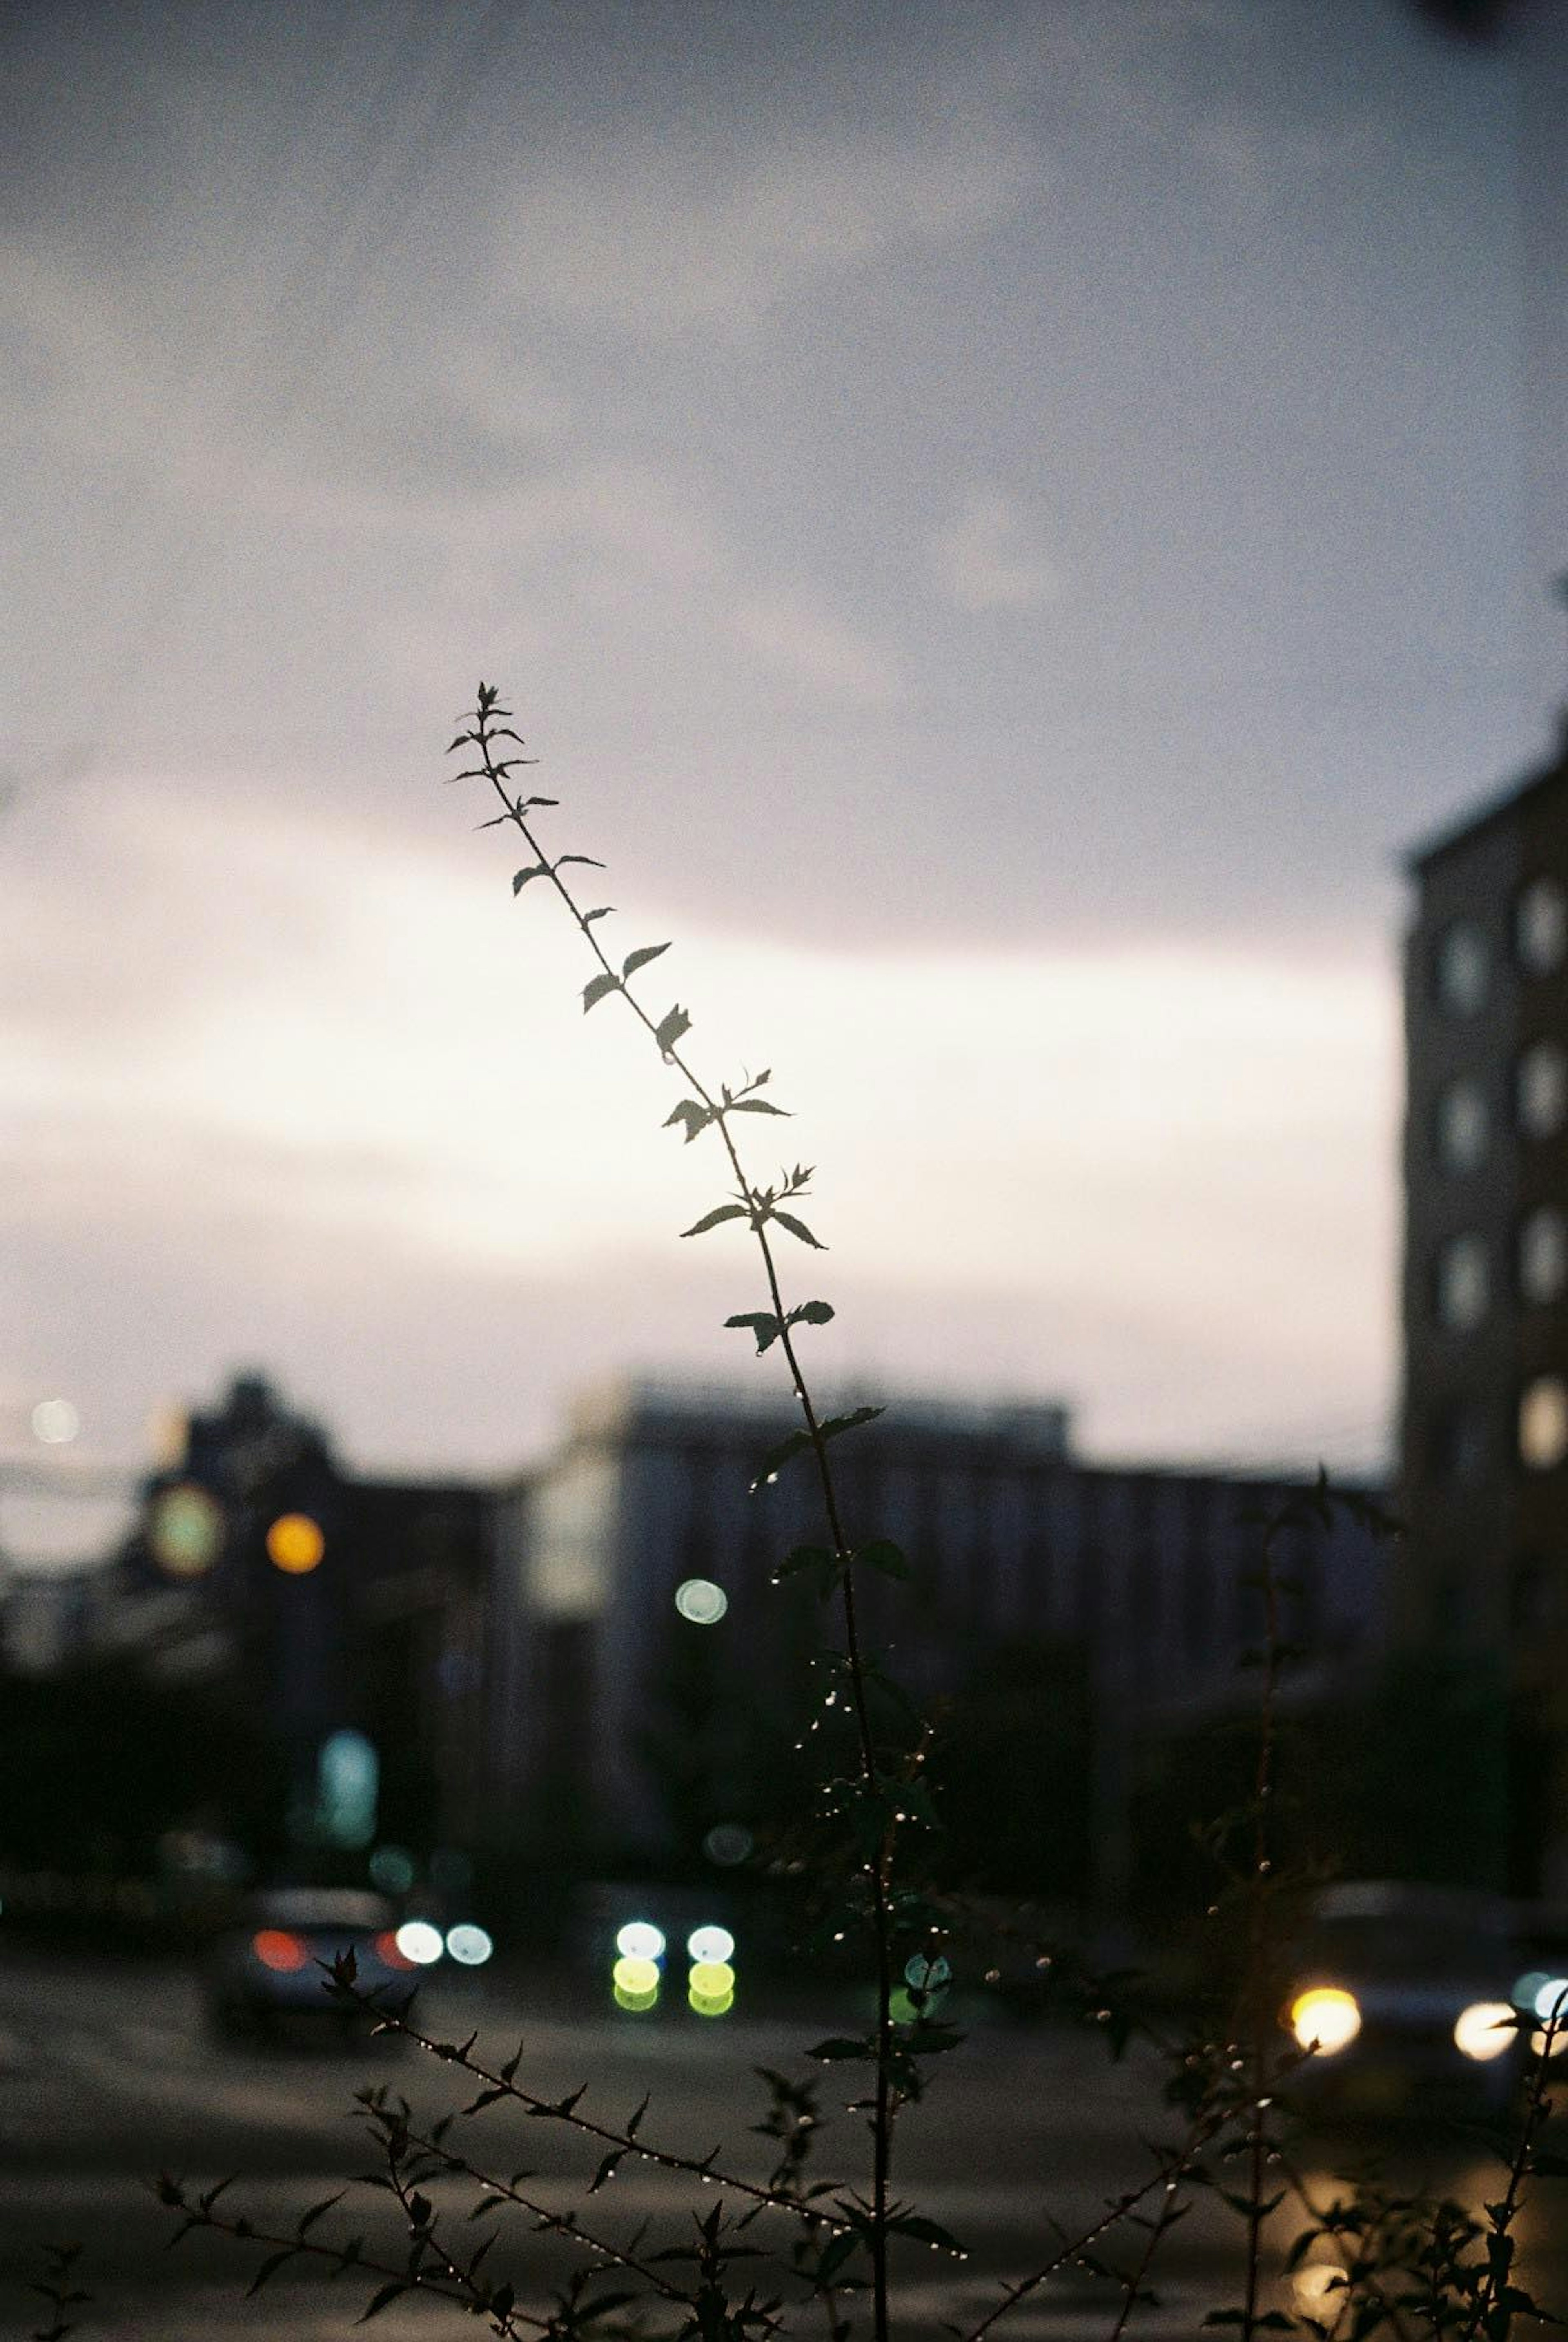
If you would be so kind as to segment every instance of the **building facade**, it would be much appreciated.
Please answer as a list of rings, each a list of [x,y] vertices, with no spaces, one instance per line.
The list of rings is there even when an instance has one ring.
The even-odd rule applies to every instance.
[[[1499,1882],[1520,1891],[1568,1884],[1568,727],[1554,757],[1515,789],[1413,853],[1408,865],[1417,895],[1405,952],[1406,1086],[1401,1502],[1407,1532],[1393,1591],[1393,1628],[1401,1646],[1497,1687],[1503,1733],[1487,1758],[1498,1767]]]
[[[796,1546],[822,1542],[811,1473],[798,1461],[752,1496],[759,1459],[795,1426],[786,1396],[758,1405],[722,1393],[654,1379],[611,1387],[580,1404],[560,1452],[500,1505],[497,1609],[513,1619],[499,1767],[517,1837],[548,1854],[595,1847],[608,1858],[691,1859],[714,1831],[752,1828],[813,1700],[811,1654],[839,1636],[804,1574],[778,1579],[778,1564]],[[1114,1899],[1123,1863],[1131,1767],[1138,1743],[1221,1714],[1251,1697],[1237,1662],[1263,1635],[1254,1513],[1282,1494],[1281,1483],[1213,1473],[1084,1464],[1071,1453],[1065,1409],[1056,1406],[990,1407],[905,1399],[834,1449],[835,1475],[851,1539],[890,1538],[908,1558],[907,1584],[864,1568],[857,1578],[864,1642],[921,1705],[1019,1689],[1009,1797],[1050,1796],[1048,1768],[1031,1770],[1029,1739],[1064,1701],[1083,1706],[1100,1890]],[[1343,1680],[1382,1638],[1381,1560],[1365,1534],[1340,1516],[1326,1534],[1291,1530],[1280,1553],[1286,1638],[1307,1655],[1301,1685]]]

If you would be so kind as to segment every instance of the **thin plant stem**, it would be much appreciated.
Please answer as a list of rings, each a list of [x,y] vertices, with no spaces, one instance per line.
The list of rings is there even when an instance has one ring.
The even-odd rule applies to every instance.
[[[1255,2342],[1260,2307],[1267,2142],[1265,2117],[1269,2076],[1267,1971],[1272,1875],[1270,1817],[1273,1798],[1281,1638],[1273,1550],[1274,1529],[1271,1524],[1262,1538],[1261,1571],[1264,1619],[1258,1737],[1253,1786],[1253,1841],[1248,1882],[1245,1983],[1249,2093],[1247,2147],[1247,2224],[1242,2342]]]
[[[844,1529],[822,1424],[790,1333],[773,1247],[728,1123],[726,1105],[714,1097],[676,1046],[659,1043],[657,1025],[614,967],[577,903],[527,822],[522,799],[509,796],[505,773],[524,759],[494,759],[492,741],[511,735],[494,719],[509,713],[481,697],[472,737],[506,818],[517,828],[598,963],[665,1058],[684,1078],[715,1126],[750,1217],[795,1396],[811,1446],[840,1586],[846,1657],[862,1773],[867,1790],[875,1793],[878,1773],[853,1576],[854,1553]],[[872,2267],[874,2342],[888,2342],[887,2235],[895,2101],[893,2082],[893,1928],[890,1886],[892,1832],[884,1832],[875,1861],[868,1867],[876,1978],[875,2074],[873,2131],[873,2192],[869,2241]]]

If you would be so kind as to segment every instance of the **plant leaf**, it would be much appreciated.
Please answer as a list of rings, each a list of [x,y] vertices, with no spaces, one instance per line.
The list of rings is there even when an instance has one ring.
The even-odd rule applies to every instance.
[[[909,2214],[892,2218],[887,2222],[888,2231],[961,2255],[967,2249],[952,2233],[940,2224],[924,2216]]]
[[[821,1300],[812,1300],[792,1308],[787,1314],[788,1324],[804,1323],[820,1326],[833,1321],[834,1313],[831,1306]]]
[[[621,980],[612,973],[604,972],[594,976],[583,989],[584,1009],[585,1013],[610,993],[621,989]]]
[[[655,959],[671,947],[669,942],[654,946],[639,947],[629,954],[624,962],[622,971],[623,978],[627,977],[639,968]]]
[[[857,1550],[854,1558],[878,1570],[893,1579],[906,1580],[910,1575],[909,1564],[902,1550],[890,1540],[878,1539]]]
[[[681,1037],[690,1029],[691,1020],[684,1009],[677,1005],[665,1016],[657,1027],[655,1037],[662,1051],[668,1056]]]
[[[793,1432],[764,1456],[750,1485],[750,1493],[754,1494],[774,1478],[782,1466],[814,1446],[810,1433],[801,1428]],[[824,1441],[832,1440],[883,1415],[884,1407],[869,1406],[857,1408],[844,1416],[825,1419],[818,1425],[818,1434]]]
[[[824,1548],[804,1546],[792,1548],[774,1573],[776,1581],[807,1571],[817,1571],[830,1576],[837,1575],[838,1565],[834,1556]]]
[[[355,2324],[366,2323],[412,2287],[405,2281],[394,2280],[380,2288]]]
[[[814,1236],[803,1221],[792,1214],[775,1209],[768,1216],[775,1222],[809,1246],[818,1249],[827,1249]]]
[[[732,1101],[726,1110],[730,1112],[757,1113],[773,1116],[782,1118],[790,1118],[790,1111],[780,1108],[769,1102],[757,1097],[744,1097]]]
[[[748,1216],[745,1207],[737,1204],[729,1204],[716,1207],[682,1233],[683,1237],[690,1237],[708,1231],[724,1222]]]
[[[293,2247],[286,2247],[269,2256],[258,2267],[246,2289],[245,2297],[249,2298],[256,2295],[283,2265],[295,2257]]]
[[[600,868],[606,866],[602,861],[579,854],[566,854],[558,857],[554,867],[557,869],[570,864],[577,864]]]
[[[668,1128],[680,1122],[684,1128],[686,1144],[690,1144],[714,1118],[712,1111],[692,1098],[682,1101],[671,1113],[663,1126]]]
[[[749,1485],[749,1493],[754,1495],[776,1478],[779,1469],[796,1456],[811,1447],[812,1442],[808,1433],[802,1429],[792,1432],[763,1456]]]
[[[341,2189],[335,2194],[314,2206],[302,2215],[296,2226],[296,2234],[302,2237],[314,2224],[346,2195],[347,2189]]]
[[[733,1316],[724,1321],[726,1328],[748,1329],[754,1333],[756,1342],[756,1354],[761,1356],[784,1331],[784,1321],[772,1313],[755,1312]]]
[[[830,2285],[863,2240],[854,2229],[847,2229],[832,2237],[822,2252],[815,2273],[815,2283],[820,2287]]]
[[[514,898],[531,879],[539,876],[547,876],[551,875],[548,866],[541,863],[532,866],[514,874],[512,881]]]
[[[603,917],[613,914],[614,906],[602,906],[583,914],[582,924],[585,926]]]

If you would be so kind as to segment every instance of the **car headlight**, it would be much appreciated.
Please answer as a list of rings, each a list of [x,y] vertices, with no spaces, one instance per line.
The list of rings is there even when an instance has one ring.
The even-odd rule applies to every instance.
[[[1342,1987],[1314,1987],[1298,1995],[1288,2007],[1288,2025],[1300,2047],[1325,2057],[1341,2051],[1353,2040],[1361,2029],[1361,2014],[1354,1995]]]
[[[1508,2003],[1486,2001],[1467,2005],[1454,2022],[1452,2037],[1462,2054],[1475,2061],[1487,2062],[1504,2053],[1513,2043],[1516,2031],[1515,2012]]]

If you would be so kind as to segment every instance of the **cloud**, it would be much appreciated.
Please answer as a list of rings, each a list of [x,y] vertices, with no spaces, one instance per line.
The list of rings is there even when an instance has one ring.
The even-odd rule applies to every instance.
[[[637,152],[617,168],[596,170],[590,186],[574,175],[529,185],[504,218],[504,259],[519,298],[631,333],[664,338],[697,329],[753,329],[778,305],[805,291],[851,277],[884,260],[950,245],[986,231],[1011,215],[1044,177],[1038,155],[994,122],[959,117],[924,136],[808,133],[757,141],[738,158],[711,144],[678,154]]]
[[[1030,546],[1022,515],[1014,501],[994,491],[974,491],[967,496],[954,520],[934,538],[932,549],[932,572],[938,586],[960,608],[972,613],[1031,607],[1060,598],[1064,587],[1061,571]]]
[[[804,688],[861,705],[889,706],[902,696],[900,680],[891,654],[869,636],[824,611],[802,594],[782,590],[748,596],[734,606],[730,621],[734,636],[770,666]]]
[[[142,806],[106,830],[125,920],[103,948],[95,870],[29,911],[25,936],[40,998],[112,999],[115,1023],[74,1046],[45,1021],[13,1036],[0,1278],[15,1300],[15,1371],[133,1425],[168,1386],[200,1392],[246,1356],[275,1364],[360,1446],[504,1463],[545,1428],[567,1383],[638,1356],[737,1364],[721,1318],[745,1302],[750,1266],[726,1235],[659,1253],[714,1200],[719,1166],[665,1130],[669,1078],[612,1003],[584,1021],[575,939],[531,893],[511,902],[504,858],[466,869],[325,817],[304,826],[269,807]],[[829,1298],[858,1297],[844,1362],[926,1383],[1007,1381],[1084,1402],[1096,1444],[1223,1448],[1239,1425],[1376,1418],[1388,1389],[1397,1036],[1383,966],[1266,952],[1134,945],[1051,953],[814,950],[694,931],[650,975],[650,1004],[689,1003],[704,1063],[724,1073],[771,1060],[779,1104],[802,1116],[773,1146],[824,1160],[806,1216],[831,1248]],[[158,900],[180,948],[178,974],[135,909],[160,870],[179,882]],[[609,928],[617,950],[679,932],[656,907]]]

